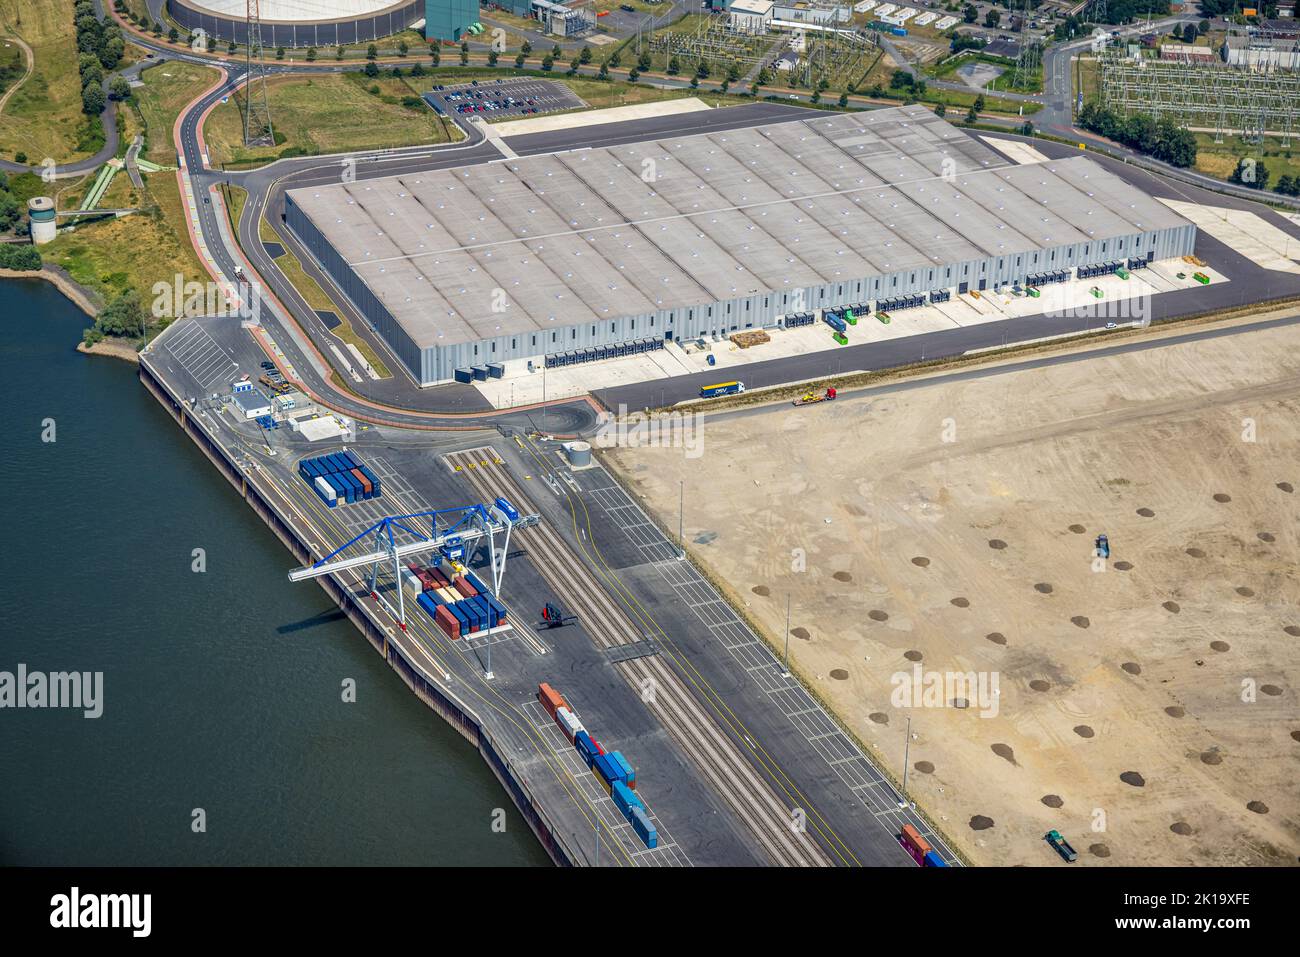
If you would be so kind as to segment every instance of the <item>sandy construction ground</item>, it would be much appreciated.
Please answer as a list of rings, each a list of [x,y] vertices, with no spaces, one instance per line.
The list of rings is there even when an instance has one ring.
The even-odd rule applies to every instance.
[[[913,719],[908,788],[917,802],[976,865],[1063,865],[1041,838],[1056,827],[1075,845],[1082,864],[1295,864],[1300,854],[1300,523],[1300,329],[1292,327],[830,403],[705,421],[702,456],[687,459],[681,448],[619,449],[606,457],[667,527],[676,528],[679,479],[686,480],[686,534],[694,554],[778,644],[783,634],[786,594],[793,596],[793,665],[884,763],[901,775],[907,717]],[[912,676],[917,665],[923,682],[972,673],[985,689],[940,684],[930,698],[902,699],[897,676]],[[1099,532],[1111,539],[1110,562],[1095,561],[1091,549]]]

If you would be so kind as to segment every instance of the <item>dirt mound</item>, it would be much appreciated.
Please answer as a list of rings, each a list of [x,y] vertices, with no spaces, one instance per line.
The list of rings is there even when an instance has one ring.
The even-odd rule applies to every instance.
[[[1064,805],[1064,801],[1060,796],[1053,794],[1046,794],[1040,800],[1044,805],[1051,808],[1058,809]]]
[[[914,650],[909,650],[904,653],[905,660],[906,659],[913,662],[919,662],[923,659],[923,655],[920,651]]]
[[[1017,764],[1015,757],[1013,748],[1007,744],[1001,743],[996,743],[991,746],[993,753],[1014,765]]]
[[[1142,670],[1140,664],[1133,662],[1124,662],[1121,667],[1127,673],[1135,676],[1140,675]]]
[[[917,772],[925,774],[932,774],[935,769],[934,763],[923,760],[915,762],[914,768]]]
[[[834,573],[832,577],[837,581],[844,583],[847,583],[853,581],[851,573],[844,571],[839,571]]]
[[[998,539],[993,539],[988,542],[989,548],[996,550],[1003,550],[1007,547],[1007,543],[1005,541]]]
[[[883,622],[889,620],[889,615],[884,610],[874,609],[868,612],[868,616],[872,621]]]
[[[1045,692],[1051,689],[1051,682],[1041,679],[1034,679],[1029,682],[1029,687],[1033,690],[1039,692]]]
[[[1074,733],[1085,739],[1092,739],[1095,735],[1094,729],[1087,725],[1078,725],[1073,728]]]
[[[1127,771],[1120,774],[1120,780],[1134,787],[1144,787],[1146,782],[1143,776],[1138,771]]]
[[[995,644],[1002,645],[1007,645],[1007,638],[1001,632],[991,632],[985,636],[987,640]]]
[[[930,566],[930,559],[925,556],[916,556],[911,559],[912,564],[918,567],[924,568]]]
[[[953,606],[964,609],[970,607],[970,602],[966,597],[958,596],[951,599],[950,602]]]
[[[1051,594],[1053,591],[1053,587],[1050,583],[1040,582],[1033,586],[1035,590],[1042,594]]]
[[[1155,511],[1147,507],[1141,507],[1136,510],[1136,514],[1143,517],[1150,518],[1155,516]]]
[[[994,827],[994,822],[992,818],[982,815],[973,815],[969,821],[969,825],[972,830],[979,831],[987,830]]]
[[[759,596],[764,597],[770,596],[771,592],[769,587],[764,585],[758,585],[751,588],[752,593]]]
[[[1071,623],[1080,628],[1086,629],[1090,627],[1090,620],[1087,616],[1077,615],[1070,619]]]
[[[844,669],[831,669],[830,674],[831,678],[842,681],[848,679],[849,673]]]

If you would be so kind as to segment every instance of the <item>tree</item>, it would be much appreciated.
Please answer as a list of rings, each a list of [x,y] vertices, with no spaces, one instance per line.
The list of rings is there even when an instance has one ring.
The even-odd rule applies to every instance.
[[[638,70],[642,72],[649,71],[652,66],[652,59],[651,55],[647,50],[638,57],[637,66]]]
[[[520,46],[520,51],[527,57],[532,51],[532,45],[526,38]],[[467,49],[467,43],[462,47]]]
[[[1185,43],[1189,44],[1193,44],[1197,38],[1198,34],[1198,30],[1194,24],[1188,23],[1184,26],[1182,35]]]
[[[499,58],[499,53],[495,48],[488,51],[487,60],[489,66],[494,67],[497,65]]]
[[[228,54],[232,54],[236,53],[237,49],[237,43],[233,39],[228,43],[227,50]]]
[[[593,55],[590,47],[585,45],[580,52],[579,57],[581,64],[589,64]]]
[[[1210,24],[1208,20],[1202,19],[1197,25],[1198,34],[1204,35],[1208,33],[1210,29]]]
[[[551,54],[552,58],[556,60],[560,59],[562,55],[561,47],[557,43],[553,47]]]
[[[436,69],[440,64],[440,49],[435,45],[431,45],[430,55],[432,66]]]
[[[670,75],[677,75],[680,71],[680,62],[677,56],[675,55],[670,58],[667,67],[667,73]]]
[[[84,87],[82,92],[83,112],[90,116],[97,116],[102,113],[106,105],[106,97],[102,88],[95,84],[89,84]]]
[[[1284,174],[1278,180],[1274,188],[1275,191],[1281,194],[1294,196],[1300,193],[1300,181],[1288,174]]]
[[[127,99],[131,94],[131,88],[129,83],[121,74],[116,74],[110,82],[109,89],[109,94],[112,99],[119,101]]]
[[[514,62],[515,67],[518,69],[523,67],[526,61],[526,56],[522,52],[516,55]]]
[[[555,62],[554,58],[549,54],[543,58],[541,65],[544,71],[551,71]]]
[[[978,16],[978,9],[972,4],[968,3],[965,7],[963,13],[964,22],[970,24],[975,22]]]
[[[839,108],[847,108],[848,104],[849,96],[847,92],[842,92],[839,98],[838,103]]]
[[[1231,180],[1236,183],[1260,190],[1265,190],[1271,174],[1263,162],[1251,157],[1243,157],[1232,173]]]
[[[375,62],[371,61],[366,64],[363,72],[366,77],[371,78],[377,78],[380,74],[379,68]]]
[[[616,49],[608,60],[611,68],[618,68],[621,63],[621,54]]]
[[[467,66],[469,61],[469,53],[467,48],[462,47],[459,54],[459,61],[461,66]]]
[[[1001,17],[1000,11],[995,8],[990,8],[987,12],[985,18],[984,23],[987,28],[996,29],[999,25]]]
[[[286,54],[286,50],[284,46],[280,46],[276,48],[276,53],[275,55],[277,60],[283,60]]]
[[[174,44],[178,42],[179,38],[179,33],[176,27],[172,27],[168,32],[168,41]]]
[[[142,305],[139,294],[132,288],[121,293],[99,312],[95,322],[96,329],[105,335],[121,337],[138,335],[143,336],[146,328],[147,314]]]
[[[311,47],[306,51],[305,57],[307,62],[314,62],[317,58],[317,52],[315,47]]]
[[[942,118],[946,115],[946,105],[943,103],[937,103],[934,108],[934,112],[937,117]]]
[[[575,56],[569,63],[568,75],[572,76],[577,74],[581,64],[580,57]]]
[[[0,267],[20,271],[36,271],[41,269],[42,259],[38,250],[31,246],[12,244],[0,244]]]
[[[407,57],[409,50],[409,45],[406,40],[401,40],[398,45],[398,52],[400,57]]]
[[[700,85],[700,80],[698,76],[692,76],[690,83],[690,87],[697,90]]]
[[[410,74],[412,78],[425,76],[427,72],[423,65],[417,62],[411,69]]]
[[[628,82],[633,83],[637,82],[640,74],[638,68],[634,67],[628,72]]]
[[[367,60],[375,60],[378,54],[378,50],[376,44],[370,43],[367,48],[366,55]]]
[[[740,79],[740,71],[738,65],[733,61],[728,68],[726,76],[727,80],[731,82],[735,82]]]
[[[346,51],[344,45],[340,45],[336,47],[335,54],[335,60],[341,61],[344,57]]]

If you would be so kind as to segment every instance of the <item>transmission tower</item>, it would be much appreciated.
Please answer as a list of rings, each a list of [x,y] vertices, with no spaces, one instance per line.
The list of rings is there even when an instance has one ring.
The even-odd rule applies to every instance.
[[[1024,0],[1019,6],[1021,40],[1016,65],[1013,72],[1012,83],[1017,90],[1027,88],[1036,76],[1041,62],[1041,50],[1037,39],[1029,36],[1029,24],[1033,9],[1032,0]],[[1105,0],[1100,0],[1104,5]]]
[[[246,24],[247,30],[244,141],[247,146],[275,144],[268,98],[260,15],[260,0],[246,0]]]
[[[1108,17],[1107,0],[1095,0],[1090,6],[1090,16],[1093,23],[1106,23]]]

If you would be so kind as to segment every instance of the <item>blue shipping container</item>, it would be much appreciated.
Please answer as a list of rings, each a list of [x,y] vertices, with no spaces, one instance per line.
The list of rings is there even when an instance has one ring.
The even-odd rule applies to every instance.
[[[623,780],[623,772],[613,760],[607,755],[596,755],[593,761],[593,768],[607,791],[610,792],[614,782]]]
[[[519,520],[519,514],[509,501],[499,496],[495,501],[495,505],[513,522]]]
[[[936,852],[932,850],[924,854],[924,862],[923,866],[928,867],[946,867],[948,866]]]
[[[460,625],[461,635],[464,636],[468,634],[470,627],[469,619],[464,610],[459,607],[459,603],[454,602],[447,605],[448,609],[457,619]]]
[[[646,846],[652,849],[657,846],[657,831],[642,807],[635,807],[631,809],[629,820],[633,828]]]
[[[635,770],[621,753],[620,751],[613,751],[609,755],[614,761],[619,769],[623,772],[623,778],[627,783],[630,789],[634,785],[636,779]]]
[[[596,753],[590,737],[587,731],[581,730],[575,735],[574,744],[580,756],[589,769],[592,765],[592,757]]]
[[[631,811],[633,807],[644,808],[643,804],[637,795],[620,780],[613,784],[611,791],[611,796],[615,804],[626,819],[631,820]]]
[[[437,605],[430,597],[429,593],[421,593],[417,598],[418,603],[432,619],[435,614]]]
[[[347,503],[353,503],[357,500],[360,490],[360,486],[347,472],[338,472],[333,474],[329,477],[331,482],[337,487],[342,488]]]
[[[338,454],[341,454],[352,468],[357,468],[360,466],[360,462],[352,452],[345,450]]]

